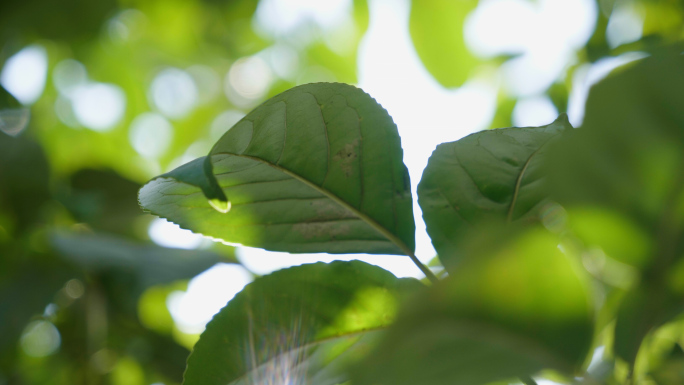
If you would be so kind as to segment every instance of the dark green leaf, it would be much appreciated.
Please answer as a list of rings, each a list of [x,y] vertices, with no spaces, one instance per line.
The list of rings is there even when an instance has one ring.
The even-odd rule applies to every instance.
[[[358,385],[404,384],[441,385],[480,384],[516,377],[531,376],[541,369],[548,368],[571,374],[583,363],[591,345],[593,332],[591,302],[586,281],[573,260],[559,250],[557,238],[545,230],[535,229],[514,238],[494,232],[482,240],[487,243],[474,249],[495,249],[496,251],[474,256],[462,264],[449,278],[405,306],[378,349],[372,354],[359,372]]]
[[[94,229],[122,235],[137,235],[135,223],[141,216],[140,208],[136,201],[137,192],[141,185],[131,181],[110,170],[96,170],[87,168],[80,170],[71,176],[68,193],[60,191],[57,195],[60,201],[72,214],[75,220],[81,223],[86,223]]]
[[[231,262],[212,252],[203,250],[191,250],[164,248],[155,245],[134,243],[123,238],[99,234],[79,234],[59,232],[53,235],[52,242],[55,248],[69,261],[91,272],[109,272],[115,270],[127,272],[133,272],[136,276],[140,292],[146,288],[160,284],[169,283],[178,280],[191,278],[219,262]]]
[[[440,84],[446,87],[459,87],[467,80],[472,71],[480,62],[468,49],[465,43],[463,30],[464,22],[469,13],[477,6],[478,0],[412,0],[411,5],[411,10],[409,23],[411,35],[415,49],[426,68]]]
[[[608,78],[594,87],[588,98],[584,125],[551,151],[549,161],[554,196],[572,212],[575,206],[599,207],[631,223],[633,230],[640,234],[642,250],[621,251],[606,238],[605,233],[620,230],[614,225],[591,237],[582,236],[585,241],[594,240],[615,258],[642,267],[641,283],[631,291],[619,310],[615,333],[615,354],[633,364],[644,336],[651,330],[678,312],[684,295],[676,290],[677,284],[671,273],[681,261],[684,254],[684,175],[681,170],[684,160],[684,79],[681,75],[684,68],[684,59],[679,48],[644,59]],[[590,232],[589,228],[574,230],[581,235]]]
[[[544,173],[542,169],[547,144],[565,130],[571,128],[566,116],[562,116],[548,126],[529,128],[510,128],[481,131],[454,142],[439,145],[432,155],[418,187],[419,200],[430,237],[436,250],[446,267],[453,267],[461,258],[460,244],[473,225],[479,222],[534,221],[538,219],[539,210],[547,200],[547,193],[543,181]]]
[[[23,137],[12,138],[0,132],[0,220],[9,220],[11,223],[6,230],[15,235],[40,221],[43,206],[50,199],[49,182],[49,165],[41,147],[37,144]]]
[[[31,318],[42,314],[48,304],[53,300],[56,293],[67,280],[69,276],[63,267],[50,261],[44,261],[38,266],[27,263],[17,262],[27,257],[10,255],[5,250],[1,250],[4,261],[0,262],[0,320],[0,357],[6,349],[19,340],[22,331]],[[4,364],[0,358],[0,368]]]
[[[368,348],[367,343],[381,330],[393,321],[399,297],[404,291],[421,289],[421,285],[414,279],[398,279],[380,268],[358,261],[344,262],[337,261],[330,264],[319,263],[289,268],[258,279],[251,283],[214,317],[196,345],[189,359],[184,385],[292,383],[304,383],[306,378],[317,384],[336,384],[344,382],[344,374],[338,370],[341,361],[353,360],[357,354]]]
[[[43,38],[47,39],[66,40],[76,43],[88,38],[96,38],[101,31],[103,22],[117,10],[117,3],[112,0],[93,2],[85,0],[72,0],[61,2],[56,2],[36,0],[6,3],[0,18],[0,23],[3,27],[0,31],[0,36],[4,42],[11,38],[26,42]]]
[[[383,108],[360,89],[344,84],[319,83],[296,87],[271,99],[250,113],[227,132],[216,144],[209,155],[154,179],[141,189],[139,196],[142,207],[183,227],[221,240],[278,251],[301,252],[413,254],[415,225],[413,219],[409,177],[402,160],[403,153],[395,124]],[[214,179],[231,204],[228,213],[212,208],[207,199],[217,199],[219,191],[211,187]],[[210,173],[205,166],[208,160],[214,170]]]

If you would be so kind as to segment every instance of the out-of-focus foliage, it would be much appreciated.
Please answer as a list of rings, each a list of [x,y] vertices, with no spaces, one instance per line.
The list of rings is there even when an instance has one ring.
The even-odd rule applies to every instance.
[[[479,64],[480,60],[473,55],[467,47],[464,36],[464,23],[469,13],[475,9],[478,4],[478,0],[414,0],[411,1],[410,28],[411,35],[416,50],[427,70],[445,87],[460,87],[471,76],[474,68]]]
[[[173,337],[170,330],[162,334],[144,326],[138,318],[138,302],[146,288],[174,283],[182,283],[220,261],[231,261],[214,252],[170,249],[144,244],[144,235],[134,230],[133,222],[144,219],[138,210],[124,209],[135,205],[137,185],[115,174],[84,169],[83,173],[93,176],[83,183],[78,175],[70,180],[51,180],[50,168],[40,147],[24,137],[13,138],[2,133],[0,142],[0,246],[0,379],[9,384],[107,383],[125,369],[117,369],[121,363],[138,368],[143,380],[179,383],[188,350]],[[92,232],[100,228],[111,233],[127,234],[127,239]],[[155,317],[169,316],[165,304],[166,298],[162,296],[162,310]],[[83,213],[90,215],[84,222],[76,223]],[[98,219],[90,227],[87,222],[98,215]],[[72,206],[65,206],[60,202],[72,202]]]
[[[210,152],[213,144],[237,121],[267,99],[298,85],[319,81],[357,83],[357,52],[371,17],[367,0],[334,1],[339,6],[331,15],[314,15],[315,3],[266,0],[29,0],[4,2],[0,7],[0,326],[0,384],[180,384],[195,337],[181,331],[169,312],[171,293],[184,290],[189,280],[218,261],[236,263],[232,247],[215,244],[205,250],[168,249],[151,243],[147,232],[152,218],[139,209],[136,192],[145,181]],[[347,345],[337,343],[313,353],[315,363],[354,362],[360,378],[394,383],[467,383],[532,376],[570,383],[574,374],[587,383],[682,384],[684,333],[681,320],[684,268],[681,239],[682,94],[681,55],[665,61],[644,61],[613,76],[592,90],[584,124],[554,151],[556,169],[546,173],[558,188],[550,196],[560,204],[544,205],[538,219],[547,230],[511,232],[494,228],[455,235],[475,244],[462,259],[441,248],[434,225],[429,225],[442,261],[462,261],[464,270],[450,266],[451,277],[406,303],[400,319],[380,345],[347,350]],[[638,53],[658,55],[663,46],[681,41],[684,34],[684,6],[680,0],[596,0],[597,24],[586,45],[572,47],[565,69],[539,93],[563,114],[585,75],[604,63]],[[464,24],[485,1],[413,1],[405,23],[419,60],[437,83],[453,89],[480,75],[497,73],[519,55],[484,58],[471,51],[465,40]],[[373,317],[376,305],[388,303],[388,293],[375,290],[344,316],[351,331],[386,324]],[[510,127],[519,95],[501,88],[491,127]],[[630,41],[615,43],[615,25],[626,15],[640,22],[640,33]],[[376,367],[359,367],[354,360],[367,351],[377,352]],[[272,275],[254,284],[278,298],[278,285],[266,284]],[[333,364],[316,379],[331,379],[345,370]],[[245,321],[235,302],[220,314]],[[32,94],[20,94],[14,86],[20,80],[36,86]],[[546,200],[545,190],[520,184],[533,190],[529,202]],[[363,285],[357,277],[342,282],[350,294]],[[465,345],[469,351],[455,372],[451,354],[461,354]],[[521,354],[531,345],[545,349],[542,356]],[[463,326],[470,321],[485,325],[481,334]],[[9,67],[35,71],[19,77]],[[378,377],[379,368],[388,368],[394,376]],[[275,360],[262,367],[278,368],[283,362]],[[405,361],[416,352],[426,353],[417,360]],[[601,76],[586,76],[587,87]],[[490,344],[487,335],[505,336]],[[486,358],[501,365],[482,365]],[[451,182],[451,174],[436,181]],[[324,277],[316,285],[335,281]],[[556,26],[535,33],[552,33]],[[297,275],[296,268],[280,275]]]
[[[684,145],[683,80],[684,60],[679,49],[647,59],[597,85],[590,96],[583,130],[575,132],[555,153],[552,160],[556,174],[556,194],[567,207],[579,206],[600,207],[606,212],[594,211],[595,218],[588,226],[603,222],[603,226],[592,231],[580,231],[583,240],[601,246],[609,257],[638,268],[640,272],[639,282],[627,293],[619,310],[615,328],[615,354],[633,364],[637,357],[642,340],[651,330],[678,315],[684,303],[681,268],[684,251],[684,180],[681,169]],[[616,236],[627,245],[617,245]]]
[[[557,370],[571,376],[582,365],[591,345],[593,332],[593,314],[587,281],[573,259],[558,249],[558,237],[541,228],[521,232],[496,231],[490,226],[480,228],[482,235],[468,246],[468,260],[462,262],[449,278],[407,303],[381,345],[357,371],[359,384],[482,384],[508,378],[528,378],[544,368]]]
[[[356,82],[356,48],[368,25],[368,6],[364,0],[353,1],[339,12],[338,22],[331,26],[308,17],[280,30],[269,29],[268,20],[281,17],[281,6],[253,0],[219,1],[54,1],[34,0],[0,5],[0,66],[6,73],[21,52],[46,59],[45,71],[32,75],[35,80],[45,75],[44,88],[35,101],[22,98],[23,105],[6,88],[0,88],[0,384],[119,384],[180,383],[192,339],[177,329],[166,307],[170,292],[184,289],[188,280],[218,262],[236,262],[231,247],[217,245],[202,251],[168,249],[151,244],[146,233],[151,219],[137,204],[138,185],[156,174],[202,154],[238,119],[266,97],[305,82],[322,81]],[[17,82],[5,77],[2,85]]]

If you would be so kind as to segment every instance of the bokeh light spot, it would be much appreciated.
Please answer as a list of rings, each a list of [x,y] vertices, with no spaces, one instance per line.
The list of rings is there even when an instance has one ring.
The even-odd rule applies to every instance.
[[[20,107],[21,108],[0,109],[0,131],[11,136],[16,136],[24,130],[28,123],[30,118],[30,111],[28,108]]]
[[[117,43],[124,43],[124,42],[136,39],[144,33],[145,24],[147,20],[145,15],[140,11],[133,9],[127,9],[118,13],[117,15],[110,19],[106,27],[109,36],[111,40]]]
[[[78,122],[82,125],[95,131],[99,131],[103,132],[112,129],[121,119],[125,111],[126,99],[124,92],[121,88],[113,84],[99,83],[92,82],[76,88],[73,92],[72,100],[74,113]]]
[[[175,68],[168,68],[159,72],[152,82],[149,95],[151,103],[164,115],[172,119],[179,119],[184,117],[190,113],[198,102],[198,89],[192,77],[185,71]]]
[[[186,69],[187,73],[192,77],[196,86],[198,94],[198,99],[199,103],[207,103],[215,99],[220,94],[221,88],[221,82],[219,74],[215,70],[208,66],[202,65],[194,65]]]
[[[59,94],[55,101],[54,108],[55,113],[60,121],[64,124],[72,128],[79,128],[80,126],[78,119],[76,117],[71,101],[67,98]]]
[[[31,45],[21,50],[7,60],[0,74],[0,82],[4,88],[14,96],[21,103],[27,105],[34,103],[41,95],[44,89],[47,75],[47,55],[46,51],[42,46],[36,45]]]
[[[156,113],[151,113],[147,112],[138,116],[131,122],[129,134],[129,139],[133,148],[144,157],[152,159],[157,158],[165,153],[171,143],[173,132],[173,127],[164,117]]]
[[[63,95],[67,97],[72,96],[75,90],[79,87],[85,85],[88,79],[87,74],[87,70],[83,64],[73,59],[67,59],[58,63],[53,70],[53,82],[58,91]]]
[[[257,101],[265,96],[273,80],[271,70],[267,63],[259,56],[252,56],[238,59],[231,67],[226,78],[224,89],[230,101],[237,106],[242,107],[247,107],[251,106]]]
[[[77,299],[83,296],[85,289],[84,284],[80,280],[76,279],[71,279],[66,283],[65,287],[65,291],[67,295],[73,299]]]
[[[38,320],[30,323],[25,329],[21,337],[21,346],[25,354],[32,357],[44,357],[53,354],[59,349],[61,342],[60,334],[56,327],[50,322],[42,320]]]
[[[316,0],[262,0],[259,3],[256,13],[257,28],[276,36],[286,34],[292,32],[302,26],[308,24],[314,24],[323,29],[334,29],[350,17],[352,6],[352,0],[328,0],[324,1]]]
[[[216,141],[219,139],[232,127],[241,119],[246,115],[242,112],[237,110],[227,110],[218,115],[212,122],[210,128],[210,135],[212,140]]]
[[[263,51],[263,54],[276,75],[283,79],[290,80],[294,80],[299,69],[300,63],[299,55],[295,49],[285,44],[276,44]]]

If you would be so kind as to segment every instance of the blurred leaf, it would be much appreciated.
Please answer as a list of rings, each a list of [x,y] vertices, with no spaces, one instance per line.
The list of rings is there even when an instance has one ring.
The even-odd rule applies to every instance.
[[[627,293],[618,310],[615,332],[614,350],[617,356],[624,359],[630,364],[634,364],[643,340],[653,328],[663,324],[684,310],[684,304],[680,299],[679,301],[660,287],[648,284],[642,284],[641,286]]]
[[[679,343],[675,342],[669,351],[665,356],[663,361],[658,363],[655,368],[650,369],[648,375],[655,380],[660,385],[674,385],[679,383],[684,376],[684,351]],[[679,334],[681,337],[681,330]]]
[[[498,96],[496,112],[490,124],[489,129],[498,129],[502,127],[508,127],[512,126],[512,117],[513,111],[517,102],[516,99],[501,93]]]
[[[478,0],[412,0],[409,24],[413,44],[419,56],[426,68],[440,84],[446,87],[459,87],[470,77],[472,70],[481,62],[468,49],[465,43],[463,30],[465,20],[469,13],[476,8]]]
[[[179,280],[191,278],[220,262],[231,262],[212,252],[203,250],[190,250],[165,248],[149,244],[141,244],[129,241],[123,238],[100,234],[80,234],[57,232],[52,236],[52,242],[55,248],[69,261],[91,272],[107,272],[113,270],[119,270],[133,273],[137,279],[137,284],[140,291],[155,285],[169,283]]]
[[[684,4],[679,0],[656,0],[644,1],[642,0],[640,5],[643,7],[645,16],[644,18],[643,33],[644,36],[655,34],[661,35],[668,41],[674,41],[681,40],[684,29]]]
[[[430,158],[418,188],[419,200],[430,237],[445,266],[451,268],[463,258],[459,245],[474,224],[484,221],[499,222],[523,221],[532,223],[538,219],[538,212],[547,199],[541,167],[546,153],[546,144],[571,127],[565,115],[561,115],[556,121],[546,126],[531,128],[510,128],[481,131],[454,142],[439,145]]]
[[[30,226],[35,224],[41,220],[41,211],[45,203],[50,199],[49,183],[49,167],[44,154],[39,145],[23,137],[12,138],[0,132],[0,206],[2,213],[9,216],[17,232],[25,230]]]
[[[250,113],[227,132],[216,144],[208,157],[198,159],[152,180],[141,189],[139,197],[143,208],[197,232],[227,241],[277,251],[347,253],[357,252],[414,255],[414,227],[409,178],[402,160],[402,151],[396,127],[385,110],[363,91],[349,85],[319,83],[297,87],[271,99]],[[225,202],[219,194],[224,192],[229,202]],[[214,188],[217,182],[223,191]]]
[[[22,257],[9,254],[4,250],[0,250],[3,261],[0,261],[0,321],[0,369],[4,366],[2,358],[4,352],[19,340],[22,331],[32,317],[41,315],[45,309],[68,278],[65,269],[52,261],[44,260],[33,264],[21,261]]]
[[[599,207],[579,207],[571,209],[568,213],[568,229],[589,247],[598,246],[610,257],[629,265],[636,267],[643,267],[648,264],[653,248],[653,243],[648,232],[630,219],[616,212]]]
[[[493,231],[474,250],[494,250],[469,258],[443,282],[406,304],[378,349],[370,355],[358,372],[358,385],[405,384],[438,385],[479,384],[516,377],[528,377],[545,368],[557,370],[570,375],[583,364],[592,342],[593,331],[591,302],[586,281],[573,261],[559,250],[557,237],[542,229],[534,229],[516,237],[516,232],[506,234]]]
[[[179,290],[185,290],[187,285],[170,284],[172,285],[158,286],[150,287],[141,295],[138,304],[138,316],[142,324],[146,327],[161,333],[169,334],[173,331],[174,322],[167,305],[167,297],[173,292]]]
[[[288,268],[258,279],[251,283],[214,317],[196,345],[188,361],[184,385],[199,384],[296,383],[317,378],[314,382],[336,384],[344,382],[339,371],[326,369],[327,364],[337,368],[337,360],[354,359],[343,355],[348,350],[362,352],[367,348],[366,344],[376,332],[392,322],[400,295],[407,291],[420,289],[421,285],[414,279],[398,279],[380,268],[358,261],[345,262],[337,261],[330,264],[319,263]]]
[[[643,270],[642,283],[627,296],[619,311],[615,334],[615,348],[617,356],[633,364],[642,339],[650,330],[680,311],[681,294],[674,294],[671,282],[667,279],[671,269],[684,256],[684,174],[680,171],[684,160],[684,97],[684,79],[681,75],[684,63],[680,48],[675,48],[668,52],[660,52],[608,78],[593,88],[588,98],[584,126],[570,135],[550,152],[550,174],[555,197],[568,206],[601,206],[622,216],[649,239],[646,243],[654,245],[640,252],[652,250],[646,260],[639,262]],[[609,246],[619,259],[635,259],[628,254],[639,250],[621,251]],[[605,232],[596,240],[606,246]]]
[[[89,169],[81,169],[70,177],[70,194],[59,198],[72,213],[77,221],[87,223],[90,227],[107,232],[125,235],[134,235],[134,221],[141,215],[139,206],[136,200],[139,184],[124,178],[114,172]]]
[[[40,39],[66,40],[76,43],[97,37],[104,21],[117,7],[116,1],[112,0],[97,1],[81,0],[25,0],[4,3],[2,12],[0,14],[0,37],[3,42],[18,39],[25,42]]]

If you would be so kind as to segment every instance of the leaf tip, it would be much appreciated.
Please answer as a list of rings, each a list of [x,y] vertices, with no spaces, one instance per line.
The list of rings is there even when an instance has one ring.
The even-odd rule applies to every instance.
[[[219,198],[211,198],[213,199],[208,199],[209,204],[216,210],[224,214],[229,212],[231,208],[231,204],[230,201],[221,199]]]

